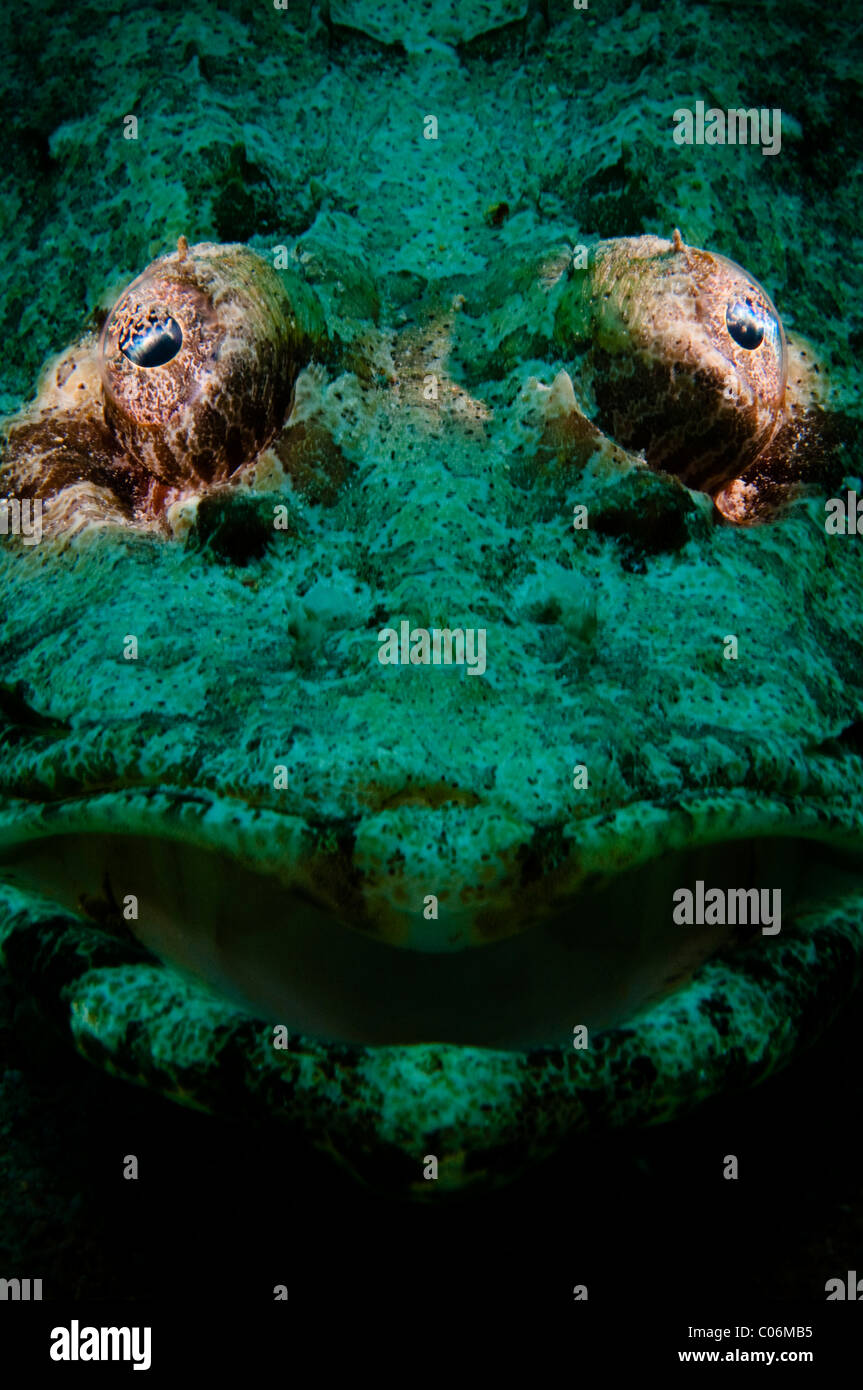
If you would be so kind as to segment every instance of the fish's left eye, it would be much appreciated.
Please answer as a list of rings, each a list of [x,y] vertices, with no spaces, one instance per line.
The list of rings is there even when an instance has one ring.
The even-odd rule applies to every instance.
[[[240,244],[186,244],[153,262],[123,291],[104,323],[99,349],[105,420],[123,451],[162,483],[175,487],[199,481],[207,486],[224,482],[271,441],[292,407],[295,381],[307,357],[308,345],[290,297],[274,269],[258,253]]]
[[[730,303],[726,309],[725,319],[727,330],[734,341],[741,347],[748,351],[753,351],[762,343],[768,324],[765,313],[748,298]]]
[[[162,308],[151,308],[148,312],[139,314],[126,324],[119,336],[118,346],[125,358],[138,367],[149,368],[164,365],[173,359],[179,351],[183,341],[182,330],[177,322],[168,311]]]

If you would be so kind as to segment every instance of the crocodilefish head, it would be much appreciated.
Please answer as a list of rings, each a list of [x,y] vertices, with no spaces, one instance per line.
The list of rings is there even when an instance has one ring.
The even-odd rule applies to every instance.
[[[818,1034],[853,990],[863,956],[861,705],[860,588],[852,547],[824,531],[823,501],[805,497],[746,526],[731,525],[717,500],[755,473],[770,492],[794,374],[780,320],[758,283],[724,258],[652,237],[599,244],[583,267],[566,247],[464,282],[415,288],[364,267],[348,247],[309,235],[278,270],[246,247],[181,244],[122,290],[102,325],[48,363],[34,405],[6,425],[0,490],[45,513],[40,545],[7,533],[0,544],[0,945],[4,967],[90,1059],[116,1074],[203,1109],[277,1123],[389,1191],[422,1193],[504,1181],[580,1134],[669,1119],[711,1095],[767,1076]],[[557,388],[529,386],[538,360]]]

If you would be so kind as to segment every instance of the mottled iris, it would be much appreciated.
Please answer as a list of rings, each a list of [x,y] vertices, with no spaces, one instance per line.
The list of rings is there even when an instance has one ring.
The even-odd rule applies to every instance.
[[[154,307],[128,324],[119,340],[120,351],[135,366],[149,368],[161,366],[172,360],[179,351],[183,341],[182,331],[176,320],[163,308]]]
[[[739,346],[749,351],[756,349],[764,340],[766,324],[763,312],[753,304],[751,300],[747,299],[742,301],[735,301],[727,306],[725,319],[729,334]]]

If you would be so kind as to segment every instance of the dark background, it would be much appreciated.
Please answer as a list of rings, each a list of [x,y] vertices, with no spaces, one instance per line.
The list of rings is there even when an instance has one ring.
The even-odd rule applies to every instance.
[[[390,1306],[413,1296],[429,1307],[539,1301],[547,1308],[572,1306],[572,1286],[585,1283],[592,1303],[675,1306],[805,1300],[824,1305],[826,1280],[863,1267],[863,1168],[860,1161],[860,993],[822,1040],[781,1074],[746,1094],[714,1100],[680,1123],[571,1146],[524,1179],[491,1194],[408,1203],[366,1192],[319,1155],[300,1152],[275,1126],[248,1129],[197,1114],[105,1076],[80,1059],[8,987],[0,998],[0,1251],[4,1272],[44,1279],[44,1298],[205,1299],[220,1296],[270,1302],[274,1284],[287,1284],[291,1304],[322,1308],[337,1295],[351,1306]],[[737,1182],[722,1178],[724,1155],[734,1153],[740,1162]],[[123,1157],[139,1158],[139,1180],[123,1180]]]

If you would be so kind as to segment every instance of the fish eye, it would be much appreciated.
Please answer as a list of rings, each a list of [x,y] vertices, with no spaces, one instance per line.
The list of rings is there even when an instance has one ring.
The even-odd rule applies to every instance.
[[[154,307],[148,311],[140,313],[125,325],[118,341],[119,350],[133,365],[144,368],[163,366],[174,358],[182,347],[183,337],[181,327],[166,309]]]
[[[734,341],[741,347],[748,351],[753,351],[762,343],[767,325],[764,311],[754,305],[751,299],[733,301],[727,306],[725,318],[727,330]]]
[[[256,456],[281,427],[292,404],[296,379],[306,359],[307,344],[290,299],[274,269],[256,252],[244,246],[202,243],[190,248],[186,243],[150,264],[119,296],[103,327],[98,352],[105,421],[120,449],[151,475],[172,486],[197,482],[209,486],[223,482]]]

